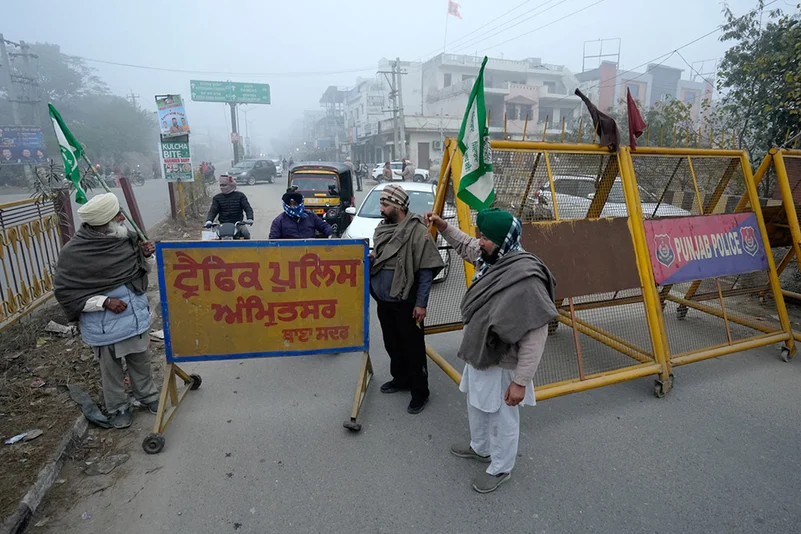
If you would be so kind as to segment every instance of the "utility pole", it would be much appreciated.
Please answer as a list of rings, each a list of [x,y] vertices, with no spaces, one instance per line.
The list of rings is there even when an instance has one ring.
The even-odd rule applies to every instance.
[[[16,92],[16,88],[13,82],[12,68],[3,34],[0,34],[0,68],[2,68],[2,81],[6,88],[7,98],[11,104],[12,118],[15,125],[21,125],[19,109],[19,98]]]
[[[138,103],[137,98],[141,95],[135,94],[134,93],[132,89],[131,92],[127,97],[130,102],[135,106],[133,107],[138,107]]]
[[[234,166],[239,162],[239,143],[238,139],[237,116],[237,104],[233,102],[229,102],[230,110],[231,114],[232,132],[232,142],[234,154]]]
[[[397,85],[398,111],[400,118],[399,125],[400,147],[400,155],[401,159],[405,159],[407,154],[406,153],[405,118],[404,113],[402,93],[402,75],[407,73],[405,71],[401,73],[400,66],[400,59],[396,57]]]

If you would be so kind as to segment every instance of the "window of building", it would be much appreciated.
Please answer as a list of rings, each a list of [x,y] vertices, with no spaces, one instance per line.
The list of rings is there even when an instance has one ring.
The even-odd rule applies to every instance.
[[[546,121],[546,117],[549,122],[553,123],[554,112],[553,108],[547,107],[540,107],[539,109],[538,122],[542,123]]]
[[[452,75],[449,73],[445,73],[444,76],[444,87],[448,87],[451,85],[452,81]]]
[[[632,97],[636,99],[639,98],[639,92],[640,86],[637,84],[627,84],[626,86],[627,90],[631,93]]]
[[[467,74],[463,74],[461,78],[463,83],[471,80],[475,80],[476,77],[472,75]]]
[[[695,91],[688,91],[686,92],[685,93],[685,102],[690,104],[694,104],[696,101],[699,95],[699,93]]]
[[[542,83],[545,88],[546,88],[549,93],[555,93],[556,85],[556,83],[552,81],[546,81]]]

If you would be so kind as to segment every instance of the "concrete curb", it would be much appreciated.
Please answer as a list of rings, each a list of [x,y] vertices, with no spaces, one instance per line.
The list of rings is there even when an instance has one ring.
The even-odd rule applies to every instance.
[[[46,493],[56,480],[67,457],[79,442],[86,432],[88,427],[88,422],[82,413],[77,419],[73,427],[66,432],[48,463],[40,471],[37,479],[20,502],[18,510],[8,518],[0,527],[0,534],[18,534],[25,531],[37,508],[41,503]]]

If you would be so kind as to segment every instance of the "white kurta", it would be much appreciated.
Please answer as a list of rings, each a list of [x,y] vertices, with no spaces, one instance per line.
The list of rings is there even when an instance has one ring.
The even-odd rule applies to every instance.
[[[514,466],[518,449],[519,431],[519,406],[507,406],[503,398],[514,376],[514,371],[497,367],[492,367],[486,370],[479,370],[466,363],[459,389],[466,393],[471,440],[470,445],[475,452],[483,456],[491,456],[491,461],[486,473],[493,475],[510,472]],[[533,382],[527,384],[524,398],[520,405],[536,405]]]

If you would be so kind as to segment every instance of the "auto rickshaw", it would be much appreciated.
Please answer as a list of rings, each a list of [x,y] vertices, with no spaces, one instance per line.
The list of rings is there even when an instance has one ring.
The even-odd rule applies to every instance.
[[[332,227],[336,237],[340,237],[351,222],[351,216],[344,211],[349,207],[355,205],[354,190],[350,167],[342,163],[310,162],[301,162],[294,165],[289,169],[287,187],[303,194],[305,207],[321,217]]]

